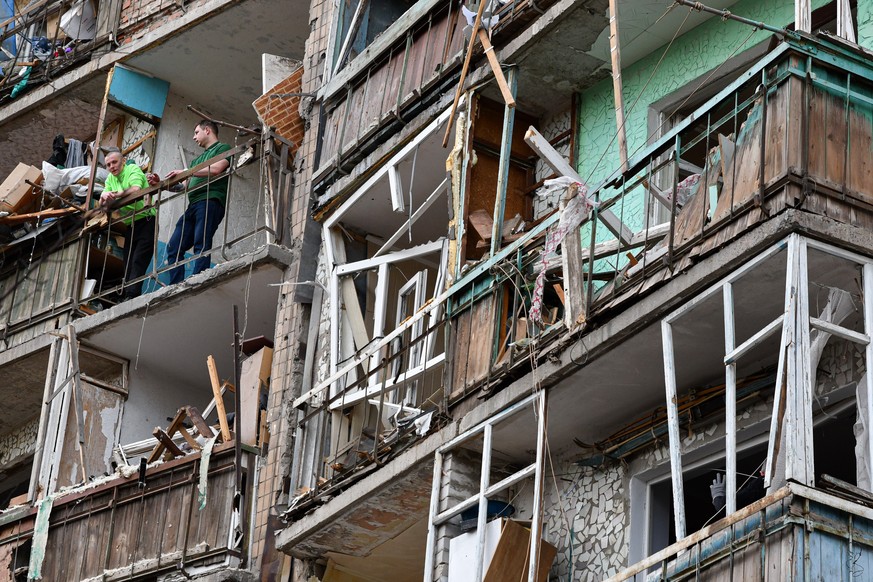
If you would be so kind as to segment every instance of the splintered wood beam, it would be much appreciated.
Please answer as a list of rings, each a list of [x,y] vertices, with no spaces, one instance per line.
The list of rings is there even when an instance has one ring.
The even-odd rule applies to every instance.
[[[563,289],[565,294],[563,299],[565,311],[564,321],[567,328],[570,332],[586,320],[585,310],[586,302],[583,274],[582,245],[580,228],[573,228],[567,233],[562,244]],[[567,193],[562,199],[560,204],[562,212],[570,201],[578,195],[578,184],[572,184],[568,189]]]
[[[486,57],[493,72],[507,107],[514,108],[516,104],[514,97],[505,77],[487,33],[488,32],[479,27],[478,32],[479,39],[483,46]],[[487,0],[482,0],[483,5]]]
[[[219,422],[221,434],[223,442],[230,442],[230,433],[227,421],[225,408],[223,400],[220,382],[213,356],[209,355],[207,358],[207,364]]]
[[[628,168],[627,149],[627,143],[625,127],[623,92],[621,73],[621,62],[620,51],[617,0],[609,0],[610,49],[616,120],[618,142],[622,172],[626,172]]]
[[[558,174],[569,177],[578,182],[584,184],[585,182],[562,155],[554,149],[544,137],[534,127],[530,127],[525,135],[525,141],[544,162]],[[626,225],[608,208],[597,212],[598,217],[610,231],[625,245],[631,244],[634,232]]]
[[[477,38],[477,32],[480,26],[482,17],[487,0],[481,0],[473,26],[464,61],[454,98],[445,133],[442,144],[444,148],[446,147],[451,133],[452,124],[463,88],[464,83],[471,59],[475,42]]]
[[[73,382],[73,391],[72,389],[77,425],[77,436],[80,462],[83,482],[87,482],[87,470],[85,465],[84,454],[85,441],[84,430],[84,409],[78,353],[78,342],[75,329],[71,323],[67,328],[67,340],[69,344],[69,349],[71,370],[71,374]]]
[[[159,457],[164,449],[174,457],[184,456],[184,454],[167,433],[159,427],[156,427],[153,432],[153,436],[159,441],[160,445],[152,452],[152,457],[157,453],[157,457]],[[149,458],[148,462],[152,462],[158,458]]]
[[[215,435],[199,412],[198,409],[192,406],[186,406],[185,410],[188,417],[191,421],[193,425],[198,431],[200,435],[206,438],[210,438]]]

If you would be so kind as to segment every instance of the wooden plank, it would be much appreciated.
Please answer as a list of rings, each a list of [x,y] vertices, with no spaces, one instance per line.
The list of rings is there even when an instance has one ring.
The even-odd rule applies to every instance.
[[[500,64],[495,54],[494,48],[491,44],[488,34],[484,29],[480,28],[478,30],[479,39],[482,45],[489,64],[504,100],[506,106],[510,108],[514,108],[516,104],[515,99],[504,75]]]
[[[186,406],[185,409],[187,415],[200,435],[206,438],[210,438],[215,435],[212,430],[208,425],[199,412],[198,409],[192,406]]]
[[[240,412],[241,426],[240,441],[245,444],[256,446],[258,441],[258,427],[260,415],[260,397],[262,389],[268,387],[274,350],[265,347],[245,360],[242,364],[240,383],[241,408]]]
[[[410,32],[413,36],[408,49],[407,72],[404,81],[403,92],[401,96],[401,106],[405,106],[413,100],[418,98],[421,94],[421,82],[425,60],[427,56],[429,35],[427,33],[428,26],[423,30]]]
[[[223,442],[230,442],[230,432],[227,421],[225,408],[220,386],[218,374],[213,356],[209,355],[207,358],[207,365],[208,369],[219,421],[221,434]]]
[[[451,108],[447,125],[442,144],[443,148],[447,146],[449,137],[453,126],[454,115],[455,115],[472,56],[473,51],[477,37],[477,32],[480,26],[483,12],[485,7],[489,2],[481,2],[472,28],[465,58]]]
[[[567,329],[571,332],[586,321],[586,289],[583,274],[582,244],[580,227],[569,229],[562,243],[562,257],[564,301],[564,322]],[[561,211],[563,212],[569,202],[578,195],[578,184],[571,184],[561,202]]]
[[[724,181],[722,191],[728,195],[727,199],[721,198],[711,221],[717,222],[729,215],[731,211],[743,206],[759,192],[760,143],[763,110],[761,101],[759,97],[754,103],[749,110],[747,117],[738,134],[736,141],[733,163],[725,167],[731,168],[723,175]]]
[[[153,432],[153,436],[158,439],[158,440],[169,453],[173,457],[185,456],[184,454],[165,431],[159,427],[156,427]]]
[[[628,166],[627,141],[625,127],[623,91],[621,72],[620,42],[618,9],[617,0],[609,0],[609,36],[615,112],[621,171],[626,173]]]
[[[548,142],[535,128],[530,127],[525,135],[525,140],[528,144],[547,165],[560,175],[568,177],[584,185],[585,181],[579,175],[561,155]],[[607,228],[625,244],[629,244],[633,237],[633,231],[626,225],[609,209],[598,211],[597,215]]]
[[[858,194],[863,201],[873,204],[873,196],[869,195],[869,186],[873,181],[873,115],[869,106],[852,103],[850,107],[849,122],[850,126],[849,149],[849,156],[847,187]]]
[[[531,535],[530,530],[512,520],[503,520],[502,531],[488,568],[485,574],[484,582],[501,582],[511,580],[524,580],[528,569],[530,539]],[[536,582],[546,582],[548,578],[548,572],[557,553],[557,548],[548,542],[543,540],[540,546],[540,552],[536,576]]]

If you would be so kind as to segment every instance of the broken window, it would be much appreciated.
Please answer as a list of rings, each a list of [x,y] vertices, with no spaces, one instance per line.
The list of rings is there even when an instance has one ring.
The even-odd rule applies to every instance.
[[[338,8],[338,18],[336,28],[337,33],[333,56],[334,71],[341,69],[346,63],[350,62],[368,46],[377,36],[381,34],[413,5],[418,0],[340,0]]]
[[[434,300],[447,288],[448,185],[440,136],[449,112],[445,112],[382,166],[325,222],[325,246],[332,269],[328,290],[330,294],[330,347],[331,377],[324,383],[330,386],[325,403],[331,413],[329,474],[347,471],[369,456],[379,456],[384,441],[409,431],[411,419],[419,418],[441,400],[441,376],[445,359],[443,330],[440,324],[442,306]]]
[[[861,298],[873,295],[873,265],[869,259],[792,234],[786,242],[775,245],[663,320],[662,325],[676,539],[681,539],[700,525],[689,513],[687,489],[696,475],[685,472],[691,450],[680,436],[682,402],[699,386],[719,381],[718,369],[723,367],[725,386],[725,482],[727,514],[738,509],[741,486],[739,466],[737,408],[742,399],[744,381],[761,372],[775,373],[773,398],[768,403],[767,449],[762,468],[765,487],[778,488],[788,479],[810,486],[819,484],[828,470],[838,474],[840,478],[869,491],[870,427],[871,410],[866,401],[873,390],[873,379],[858,367],[837,386],[819,373],[823,358],[825,348],[843,342],[855,349],[863,349],[865,366],[873,357],[869,336],[873,328],[873,305]],[[855,458],[856,471],[850,462],[831,462],[851,454]],[[835,418],[843,419],[837,424],[828,424]]]
[[[505,409],[441,447],[435,455],[434,481],[432,489],[425,568],[425,579],[474,580],[544,580],[558,550],[547,540],[541,540],[542,524],[542,486],[546,431],[546,397],[543,391]]]

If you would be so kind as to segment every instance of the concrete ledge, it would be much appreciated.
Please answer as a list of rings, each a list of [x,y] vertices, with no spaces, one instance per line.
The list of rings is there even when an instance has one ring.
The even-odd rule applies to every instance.
[[[349,555],[366,556],[377,546],[394,537],[419,520],[426,518],[430,500],[434,451],[458,434],[458,424],[452,423],[437,432],[425,438],[372,474],[351,486],[317,509],[277,533],[276,542],[278,550],[300,558],[312,558],[320,556],[329,551],[334,551]]]
[[[222,263],[186,279],[181,283],[165,287],[158,290],[118,304],[101,312],[76,320],[74,325],[78,334],[92,331],[108,323],[142,312],[151,307],[153,309],[161,303],[183,299],[184,295],[206,290],[216,283],[231,279],[241,274],[247,273],[250,267],[260,267],[266,265],[275,265],[283,269],[292,265],[294,261],[294,253],[287,248],[272,244],[267,244],[253,253]]]
[[[794,232],[840,246],[868,256],[873,255],[873,233],[826,217],[790,208],[741,236],[715,253],[703,259],[685,271],[677,274],[652,293],[629,305],[625,309],[586,333],[582,339],[567,336],[559,341],[561,347],[553,351],[553,358],[542,362],[537,366],[536,379],[531,371],[471,410],[459,422],[459,432],[468,430],[499,411],[529,395],[531,387],[537,379],[543,387],[552,386],[615,347],[638,331],[657,321],[696,294],[725,276],[769,246],[777,243]],[[574,364],[570,353],[588,352],[588,361],[582,365]]]

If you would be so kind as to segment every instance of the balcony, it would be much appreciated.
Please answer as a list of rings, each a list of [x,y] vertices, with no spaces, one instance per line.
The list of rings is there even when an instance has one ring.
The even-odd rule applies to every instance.
[[[343,529],[342,523],[363,518],[340,492],[351,487],[385,507],[400,500],[378,468],[386,464],[399,473],[390,482],[412,490],[426,470],[411,460],[417,450],[423,458],[458,427],[469,427],[540,385],[549,388],[549,445],[552,451],[579,450],[574,441],[599,442],[633,417],[663,405],[662,368],[659,318],[767,249],[776,249],[789,233],[799,230],[866,255],[865,242],[850,233],[871,230],[869,180],[864,177],[871,163],[870,93],[873,69],[866,56],[832,38],[810,39],[791,35],[629,163],[600,184],[578,187],[576,197],[587,201],[591,211],[585,219],[565,228],[567,236],[546,254],[547,233],[556,231],[564,213],[556,211],[517,236],[502,238],[491,255],[454,273],[454,283],[427,289],[414,311],[371,341],[341,355],[334,370],[295,400],[306,442],[321,443],[329,435],[336,449],[351,442],[343,464],[334,455],[314,455],[319,461],[292,475],[293,482],[304,485],[286,516],[292,523],[279,542],[291,551],[313,556],[330,548],[322,543]],[[780,311],[786,275],[768,264],[742,283],[750,286],[745,304],[743,331],[766,329],[773,300]],[[424,381],[436,399],[406,403],[402,391],[423,381],[407,352],[423,351],[436,338],[442,338],[432,353],[445,353],[436,369],[442,376]],[[724,353],[693,359],[682,372],[681,389],[706,385],[724,371]],[[534,129],[527,132],[527,142],[557,174],[582,182]],[[438,436],[419,443],[412,424],[430,411],[438,427],[451,424]],[[503,447],[499,452],[528,461],[535,441],[509,438],[516,448]],[[745,370],[776,364],[772,351],[747,360]],[[722,314],[722,306],[688,324],[706,326]],[[328,292],[338,298],[343,271]],[[530,311],[540,301],[541,322],[534,322]],[[694,349],[701,341],[684,337],[683,349]],[[405,521],[427,518],[424,508],[416,507],[417,517]],[[626,216],[642,216],[642,224],[634,225]],[[816,265],[816,277],[825,272],[826,262]],[[405,164],[402,153],[387,166]],[[330,497],[327,506],[306,514]],[[514,426],[506,433],[521,434]]]
[[[74,582],[88,579],[123,580],[138,579],[163,573],[181,571],[187,577],[223,566],[239,564],[243,556],[238,550],[240,537],[248,526],[246,508],[252,500],[245,494],[241,505],[235,505],[235,482],[238,469],[247,480],[252,477],[255,456],[246,452],[237,460],[231,443],[216,446],[208,459],[196,453],[149,468],[142,476],[133,471],[131,476],[106,479],[89,487],[58,494],[31,507],[23,506],[7,510],[0,517],[0,569],[10,580],[41,579]],[[203,473],[201,463],[209,464]]]

